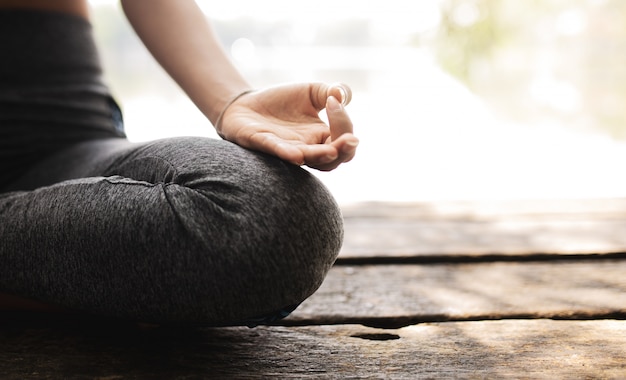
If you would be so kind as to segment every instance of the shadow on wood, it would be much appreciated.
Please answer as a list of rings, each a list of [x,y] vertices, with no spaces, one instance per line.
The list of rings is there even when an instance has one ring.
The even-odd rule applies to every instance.
[[[187,329],[158,328],[146,329],[94,320],[80,324],[53,323],[49,325],[2,327],[3,348],[0,352],[0,374],[3,379],[39,379],[76,378],[103,379],[168,378],[367,378],[372,376],[399,379],[412,379],[421,377],[454,378],[490,377],[569,378],[593,377],[618,378],[626,376],[626,321],[551,321],[547,320],[463,322],[424,324],[393,330],[374,329],[356,325],[301,327],[283,327]]]

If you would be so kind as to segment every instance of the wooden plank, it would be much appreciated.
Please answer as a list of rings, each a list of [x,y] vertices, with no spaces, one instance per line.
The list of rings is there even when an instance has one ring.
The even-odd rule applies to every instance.
[[[585,262],[558,262],[492,263],[442,265],[415,265],[337,266],[333,268],[317,293],[308,299],[289,317],[282,323],[296,325],[357,323],[372,326],[395,327],[426,321],[468,320],[510,318],[568,318],[581,319],[615,317],[626,318],[626,260],[601,260]]]
[[[510,256],[517,255],[548,254],[582,254],[626,252],[626,221],[605,220],[557,221],[520,220],[481,222],[457,221],[444,221],[355,220],[345,222],[345,241],[339,258],[345,259],[387,257],[409,258],[414,257],[457,255],[475,256],[494,255]]]
[[[345,240],[340,256],[340,260],[385,257],[410,258],[431,257],[451,255],[480,256],[490,255],[519,256],[538,254],[564,255],[626,252],[626,200],[604,200],[600,201],[507,202],[408,204],[379,203],[344,206],[345,228]]]
[[[339,326],[232,328],[185,330],[159,328],[148,330],[109,328],[105,325],[35,328],[2,326],[2,344],[0,348],[0,376],[4,379],[109,379],[166,378],[170,379],[227,378],[379,378],[402,379],[429,378],[532,378],[542,379],[565,378],[592,378],[617,379],[626,377],[626,321],[587,321],[515,320],[502,321],[442,323],[417,325],[395,330],[386,330],[344,325]]]

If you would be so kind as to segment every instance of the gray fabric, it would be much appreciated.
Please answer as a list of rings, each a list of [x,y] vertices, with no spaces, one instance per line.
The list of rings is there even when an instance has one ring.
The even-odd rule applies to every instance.
[[[40,85],[52,86],[60,83],[64,84],[71,83],[83,85],[89,82],[102,88],[102,84],[95,81],[102,73],[96,46],[92,37],[92,28],[89,22],[81,17],[64,13],[23,9],[0,9],[0,48],[3,54],[0,63],[0,82],[8,86],[21,88],[32,85]]]
[[[0,187],[18,177],[26,167],[59,150],[85,140],[112,137],[123,137],[120,112],[102,81],[102,72],[90,24],[80,17],[59,13],[24,10],[0,10]]]
[[[335,259],[343,237],[339,209],[325,188],[307,171],[265,155],[248,151],[228,142],[202,138],[180,138],[133,145],[124,138],[120,112],[100,79],[101,72],[88,21],[62,13],[0,10],[0,247],[0,291],[54,303],[82,311],[151,322],[218,325],[252,323],[282,316],[316,290]]]
[[[0,196],[0,290],[95,313],[152,322],[218,325],[235,324],[300,303],[317,289],[337,256],[342,240],[342,222],[338,207],[323,185],[307,171],[272,157],[249,151],[225,141],[201,138],[179,138],[136,144],[120,138],[84,142],[59,152],[29,169]]]

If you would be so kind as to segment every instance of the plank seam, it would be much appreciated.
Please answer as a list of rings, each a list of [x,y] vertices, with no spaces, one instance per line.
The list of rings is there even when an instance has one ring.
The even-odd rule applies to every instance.
[[[510,254],[490,253],[474,255],[441,255],[433,254],[402,256],[394,256],[376,255],[365,257],[340,257],[336,260],[335,265],[340,266],[375,265],[421,264],[425,265],[432,264],[451,264],[474,263],[509,262],[521,262],[574,261],[593,261],[616,260],[626,260],[626,252],[618,252],[597,253],[581,254],[536,253],[528,254]]]
[[[287,319],[273,323],[272,326],[294,327],[313,326],[336,325],[360,325],[373,328],[394,329],[425,323],[458,322],[471,322],[505,320],[534,320],[541,319],[571,321],[610,320],[626,320],[626,310],[619,310],[600,313],[569,312],[561,314],[557,313],[551,314],[523,313],[515,314],[517,313],[498,315],[476,315],[465,317],[453,317],[443,314],[388,317],[352,317],[322,316],[315,318],[309,318]]]

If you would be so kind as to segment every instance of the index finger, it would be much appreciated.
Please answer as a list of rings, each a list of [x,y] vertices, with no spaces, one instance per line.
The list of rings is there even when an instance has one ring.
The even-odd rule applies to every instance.
[[[333,96],[344,106],[348,105],[352,98],[352,92],[351,88],[347,85],[342,83],[337,83],[330,86],[327,90],[327,96]]]
[[[342,83],[338,83],[330,85],[323,83],[313,83],[310,88],[310,97],[313,105],[319,112],[327,106],[327,99],[331,96],[335,97],[343,106],[348,105],[352,98],[352,89],[347,85]]]

